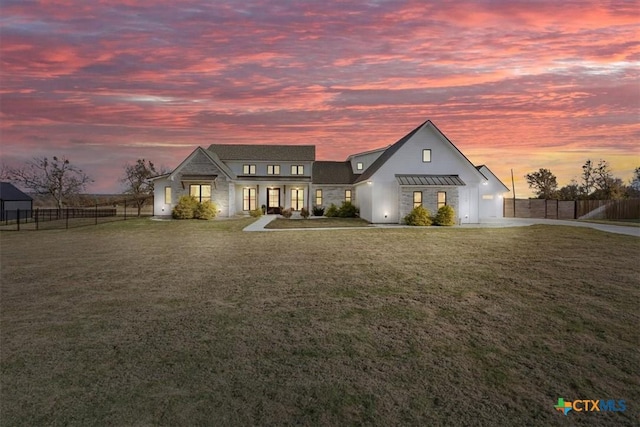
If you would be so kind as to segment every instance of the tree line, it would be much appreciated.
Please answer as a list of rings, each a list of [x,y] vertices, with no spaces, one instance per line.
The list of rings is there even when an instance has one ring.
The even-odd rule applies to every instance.
[[[2,165],[0,172],[0,180],[11,182],[23,188],[30,190],[36,195],[51,197],[55,202],[57,208],[61,209],[79,196],[93,180],[90,176],[81,169],[73,165],[68,158],[53,156],[52,158],[44,157],[37,157],[20,167],[13,168]],[[133,164],[124,164],[123,173],[119,181],[125,185],[124,193],[131,196],[137,208],[138,217],[154,190],[153,183],[149,179],[160,174],[156,169],[154,163],[145,159],[139,159]]]
[[[537,171],[526,174],[525,177],[529,186],[535,193],[537,197],[543,199],[576,200],[590,199],[595,200],[610,200],[640,198],[640,167],[635,168],[633,177],[627,186],[621,179],[614,176],[607,160],[601,160],[595,165],[591,160],[587,160],[582,166],[582,172],[578,181],[574,179],[564,187],[558,188],[557,178],[549,169],[541,168]]]

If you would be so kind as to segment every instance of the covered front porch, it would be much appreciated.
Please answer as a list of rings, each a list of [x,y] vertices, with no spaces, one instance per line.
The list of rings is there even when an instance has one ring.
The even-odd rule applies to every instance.
[[[279,182],[277,181],[246,181],[230,184],[233,186],[234,200],[233,204],[235,214],[247,213],[252,210],[264,207],[267,214],[279,214],[282,209],[291,208],[295,211],[299,211],[303,208],[310,209],[310,182],[300,181]]]

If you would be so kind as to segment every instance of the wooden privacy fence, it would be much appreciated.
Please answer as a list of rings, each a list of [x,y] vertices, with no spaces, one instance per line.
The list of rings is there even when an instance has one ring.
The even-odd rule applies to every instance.
[[[582,218],[618,220],[627,219],[640,219],[640,199],[616,200],[574,200],[570,201],[535,199],[518,199],[504,198],[503,213],[504,217],[527,218],[568,219],[578,219]]]

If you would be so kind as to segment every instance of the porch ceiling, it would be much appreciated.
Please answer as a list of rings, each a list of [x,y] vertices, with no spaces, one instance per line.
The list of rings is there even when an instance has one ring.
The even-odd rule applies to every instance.
[[[400,185],[427,186],[462,186],[466,185],[459,177],[458,175],[396,175],[396,179]]]

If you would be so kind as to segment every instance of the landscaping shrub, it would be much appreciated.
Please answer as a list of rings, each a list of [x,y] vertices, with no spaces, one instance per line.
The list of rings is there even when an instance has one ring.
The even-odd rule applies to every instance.
[[[338,211],[338,216],[342,218],[353,218],[357,217],[359,212],[357,207],[350,202],[348,201],[344,201]]]
[[[323,216],[325,211],[325,208],[320,206],[314,206],[312,209],[313,215],[316,216]]]
[[[441,226],[452,226],[456,224],[455,215],[454,209],[450,206],[446,205],[440,208],[437,213],[434,219],[434,224]]]
[[[293,213],[293,209],[291,208],[287,209],[285,209],[281,210],[281,214],[284,218],[288,219],[291,218],[291,217]]]
[[[213,202],[209,200],[205,200],[205,201],[198,203],[196,208],[194,211],[194,218],[204,220],[210,220],[216,217],[217,211],[217,206]]]
[[[190,195],[185,195],[180,198],[178,202],[172,211],[172,217],[175,219],[190,219],[194,218],[194,212],[198,205],[198,202],[196,198]]]
[[[338,207],[334,204],[332,203],[326,210],[323,214],[327,217],[338,217],[339,212]]]
[[[416,226],[431,226],[432,222],[429,211],[421,205],[414,208],[409,214],[405,216],[404,220],[407,225]]]
[[[258,218],[256,217],[258,217],[262,216],[264,213],[263,209],[261,207],[260,209],[256,209],[249,211],[250,216]]]
[[[310,213],[308,209],[304,208],[302,208],[300,212],[301,217],[305,219],[307,219],[310,215]]]

